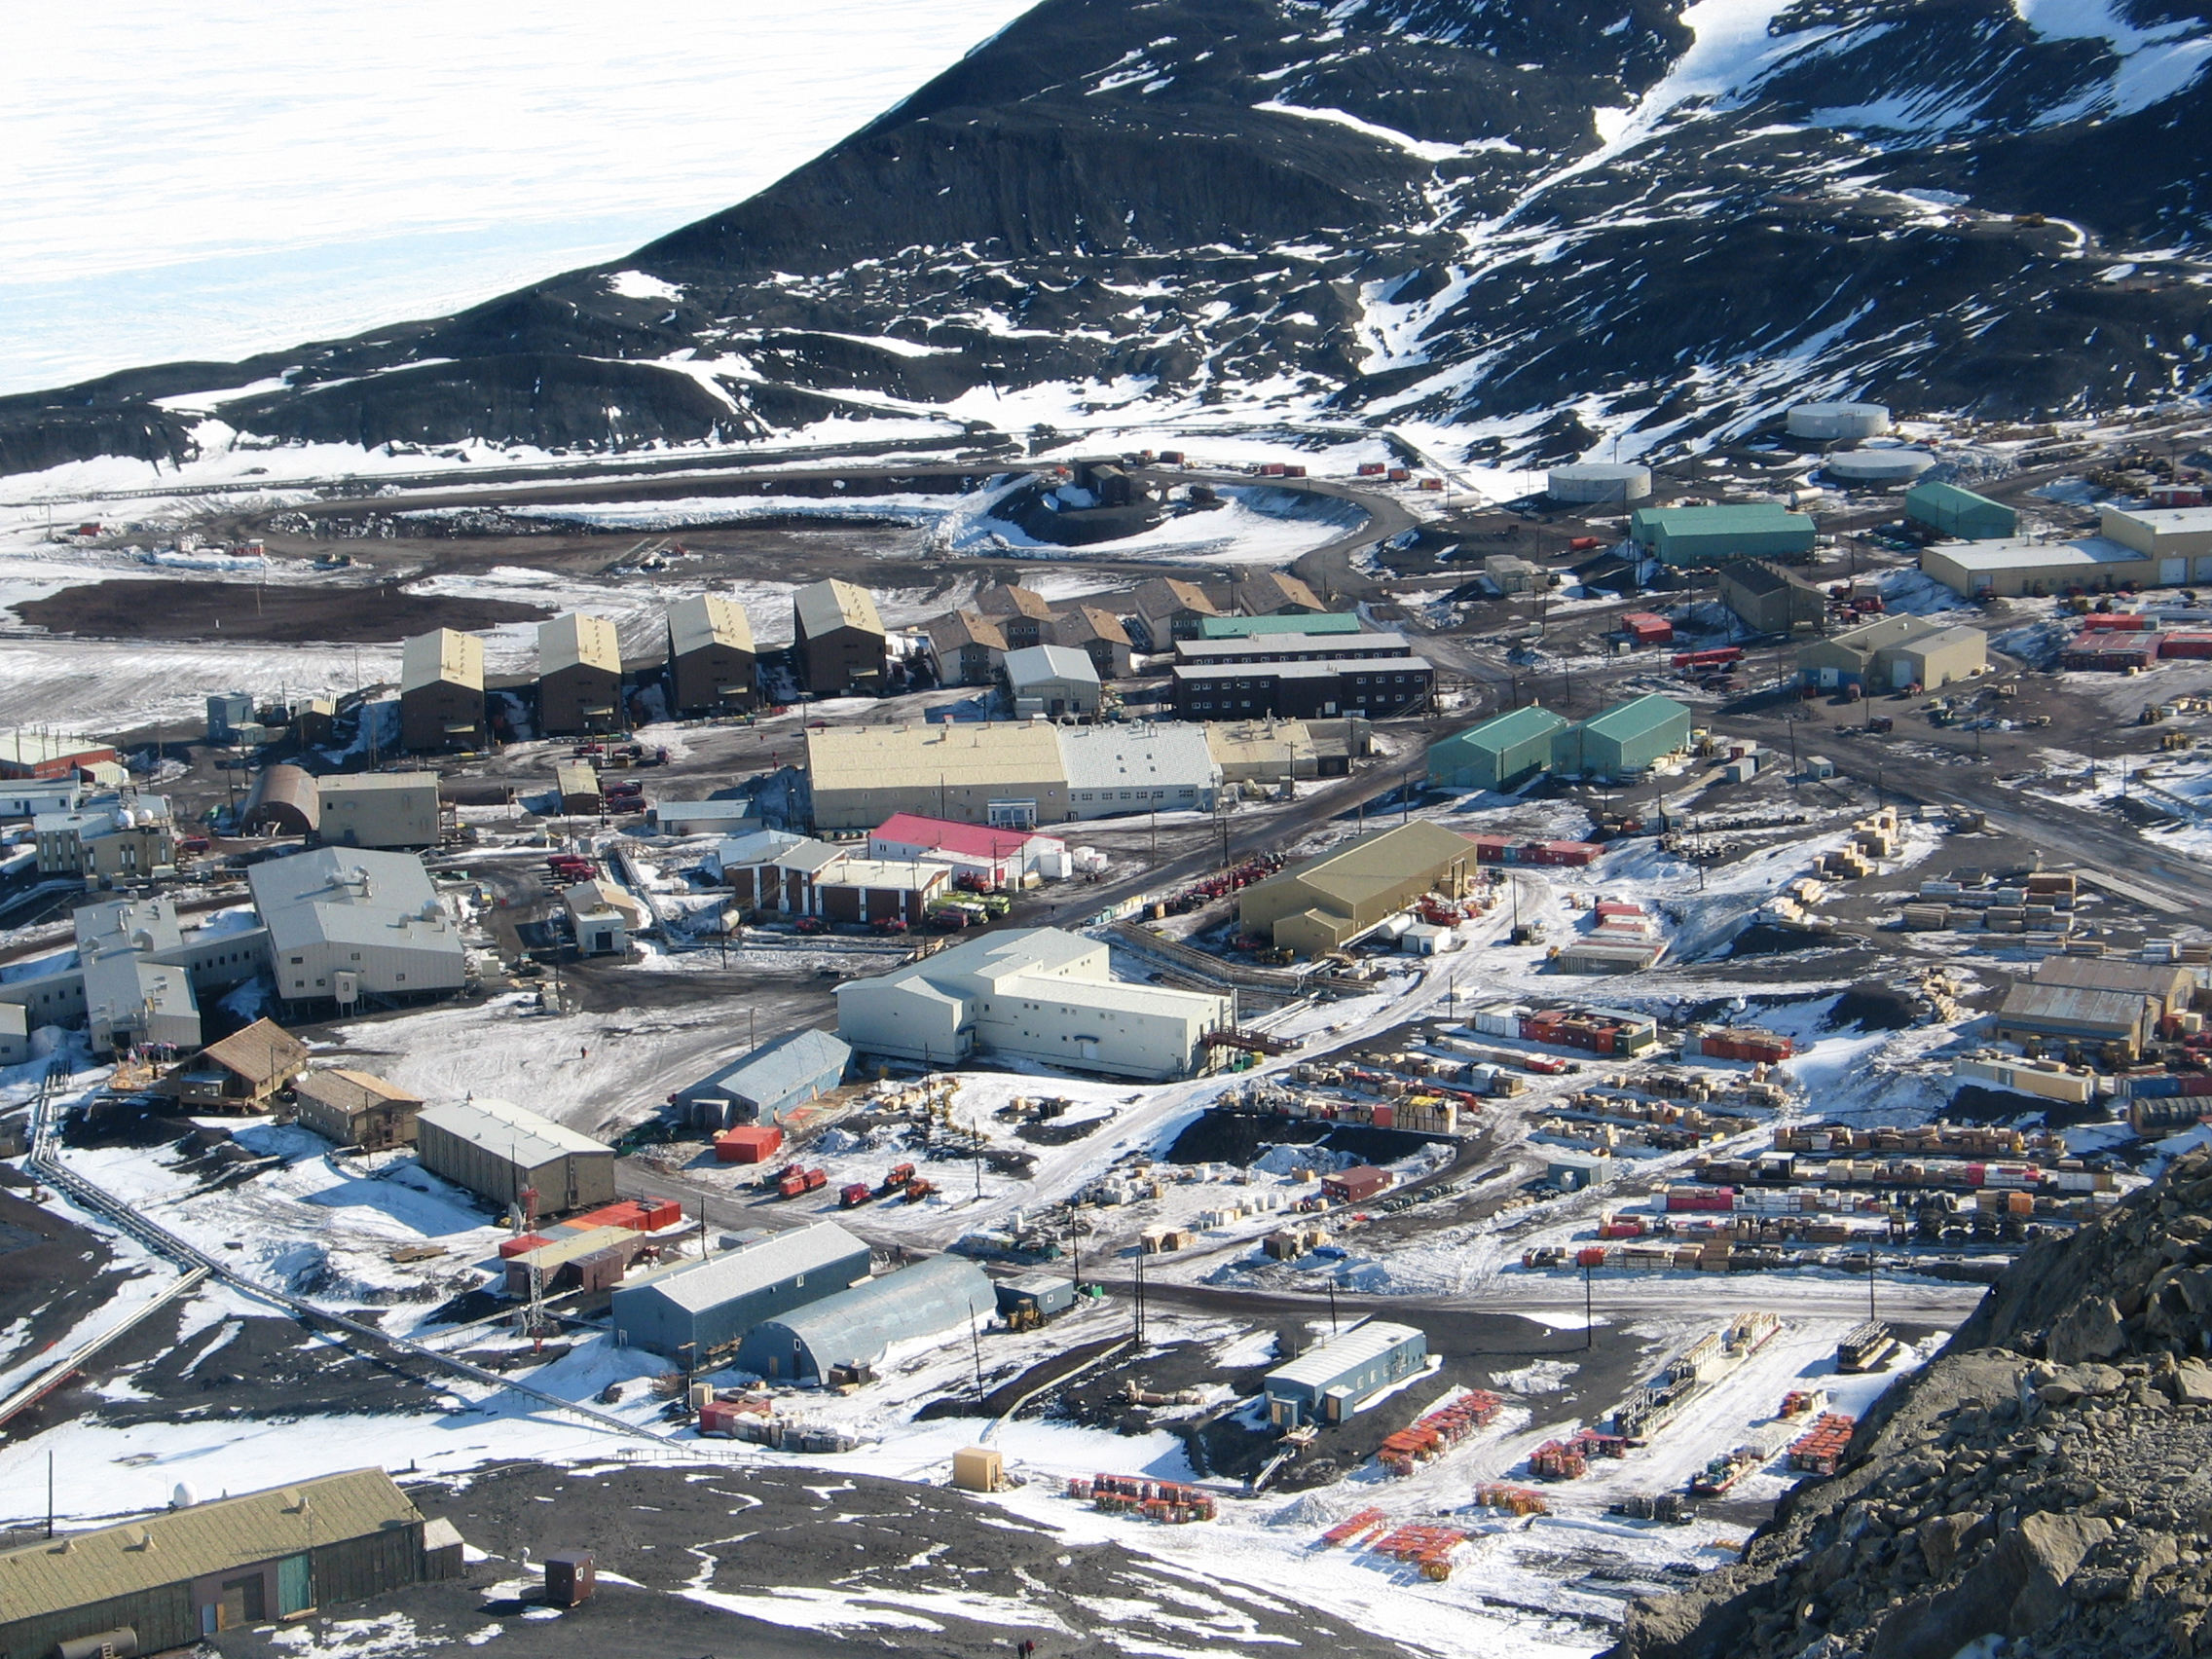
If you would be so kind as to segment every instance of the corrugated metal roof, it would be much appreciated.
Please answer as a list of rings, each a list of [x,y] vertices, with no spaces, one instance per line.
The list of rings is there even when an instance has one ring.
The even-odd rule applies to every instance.
[[[619,675],[621,664],[617,633],[611,621],[581,613],[570,612],[538,625],[539,677],[544,677],[581,663]]]
[[[431,770],[402,772],[328,775],[317,779],[318,794],[322,796],[343,795],[378,795],[428,790],[434,793],[438,786],[438,775]]]
[[[1199,638],[1208,640],[1240,639],[1276,634],[1354,634],[1362,631],[1363,625],[1356,613],[1309,612],[1300,614],[1236,617],[1207,617],[1200,621]]]
[[[1056,681],[1094,686],[1099,683],[1095,667],[1088,653],[1073,647],[1056,645],[1041,645],[1009,651],[1004,660],[1010,683],[1017,690],[1024,684]]]
[[[2046,958],[2034,971],[2033,981],[2043,985],[2061,985],[2088,989],[2128,991],[2171,1002],[2183,997],[2194,983],[2194,976],[2187,966],[2065,956]]]
[[[999,859],[1018,856],[1034,839],[1064,846],[1057,838],[1038,831],[1005,830],[942,820],[916,814],[901,813],[893,815],[871,832],[871,842],[919,847],[984,859]]]
[[[403,645],[400,683],[403,694],[443,681],[481,691],[484,678],[482,640],[474,636],[447,628],[408,638]]]
[[[462,955],[462,946],[419,858],[413,855],[356,848],[321,848],[256,865],[247,872],[254,904],[276,946],[293,947],[321,939],[372,937],[374,942],[402,944]],[[378,936],[390,932],[401,934],[397,940]]]
[[[1366,835],[1285,870],[1247,892],[1278,883],[1293,883],[1331,895],[1355,911],[1379,893],[1394,890],[1418,872],[1441,868],[1457,860],[1474,863],[1474,845],[1458,832],[1425,820],[1419,820]]]
[[[1725,535],[1779,530],[1812,529],[1812,520],[1776,503],[1740,503],[1692,507],[1641,507],[1632,514],[1632,525],[1641,540],[1646,532],[1671,535]]]
[[[1939,629],[1935,632],[1909,641],[1903,648],[1915,652],[1944,650],[1963,645],[1976,645],[1986,650],[1987,637],[1981,630],[1963,624]]]
[[[867,591],[848,582],[832,578],[799,589],[793,597],[794,613],[808,639],[817,639],[848,626],[879,634],[885,631],[875,605]]]
[[[807,731],[807,759],[812,787],[818,793],[826,791],[909,788],[945,782],[966,786],[1064,784],[1066,775],[1055,728],[1044,721],[985,722],[932,725],[833,727]]]
[[[1721,569],[1719,580],[1722,585],[1735,587],[1750,595],[1758,596],[1797,587],[1818,595],[1818,587],[1792,572],[1768,561],[1751,559],[1733,561]]]
[[[1658,694],[1647,694],[1606,710],[1583,723],[1583,730],[1616,742],[1625,742],[1643,735],[1672,720],[1688,720],[1691,713],[1685,706]]]
[[[1868,653],[1914,642],[1944,631],[1946,625],[1924,616],[1895,613],[1832,636],[1829,644],[1863,653]]]
[[[2149,563],[2153,557],[2099,535],[2057,541],[2021,537],[1969,541],[1942,541],[1930,550],[1967,571],[2049,571],[2092,568],[2105,565]]]
[[[525,1168],[535,1167],[558,1157],[572,1154],[611,1153],[611,1149],[588,1136],[504,1100],[489,1097],[477,1097],[467,1101],[424,1108],[418,1120]]]
[[[1410,1339],[1421,1338],[1424,1334],[1413,1327],[1385,1321],[1370,1320],[1314,1346],[1265,1377],[1268,1384],[1279,1382],[1318,1389],[1334,1382],[1345,1373],[1380,1357]]]
[[[725,1094],[756,1103],[782,1099],[835,1067],[841,1069],[850,1062],[852,1050],[830,1032],[808,1028],[789,1033],[756,1049],[683,1091],[688,1094]]]
[[[1495,717],[1451,738],[1446,742],[1495,751],[1545,738],[1569,724],[1564,718],[1540,706],[1532,704]]]
[[[937,1335],[995,1313],[996,1296],[991,1282],[974,1263],[958,1256],[941,1255],[867,1281],[755,1327],[761,1343],[773,1346],[781,1338],[802,1345],[820,1369],[847,1363],[873,1363],[895,1342]]]
[[[1932,509],[1958,512],[1985,508],[2012,517],[2012,510],[1990,498],[1951,484],[1938,482],[1924,482],[1914,486],[1906,492],[1904,498],[1908,510],[1918,506],[1926,506]]]
[[[756,648],[748,611],[734,600],[712,594],[690,597],[670,608],[667,613],[672,656],[678,657],[714,645],[750,652]]]
[[[0,1616],[13,1622],[58,1612],[308,1551],[313,1547],[422,1523],[422,1515],[380,1467],[343,1473],[204,1503],[0,1552]]]
[[[1232,638],[1222,639],[1205,638],[1176,642],[1178,659],[1202,665],[1235,658],[1238,654],[1270,649],[1299,653],[1314,659],[1353,649],[1377,653],[1411,654],[1411,642],[1401,632],[1363,632],[1350,636],[1333,633],[1268,640],[1257,643],[1250,639]]]
[[[650,1293],[694,1315],[797,1275],[819,1271],[858,1253],[865,1257],[869,1247],[835,1223],[827,1221],[803,1228],[776,1233],[698,1262],[680,1263],[635,1279],[620,1294]]]
[[[2007,995],[1998,1020],[2051,1021],[2071,1026],[2100,1028],[2121,1031],[2134,1029],[2141,1019],[2146,1004],[2156,1000],[2146,993],[2017,981]]]

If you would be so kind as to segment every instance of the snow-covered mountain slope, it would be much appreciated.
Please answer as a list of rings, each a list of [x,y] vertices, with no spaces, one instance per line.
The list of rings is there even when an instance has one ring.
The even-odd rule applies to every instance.
[[[892,112],[765,192],[616,261],[450,316],[234,365],[183,364],[0,403],[0,469],[15,472],[98,453],[175,456],[235,431],[279,441],[628,446],[754,438],[834,416],[935,416],[1014,429],[1088,408],[1141,420],[1226,414],[1420,424],[1475,459],[1555,460],[1618,434],[1625,454],[1753,423],[1790,397],[1852,390],[1912,409],[2012,415],[2146,402],[2194,386],[2203,362],[2210,19],[2189,0],[1049,0]],[[217,386],[251,389],[183,410],[155,400]]]

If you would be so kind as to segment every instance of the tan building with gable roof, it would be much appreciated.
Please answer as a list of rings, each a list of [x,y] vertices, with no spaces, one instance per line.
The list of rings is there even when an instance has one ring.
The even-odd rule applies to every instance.
[[[861,587],[836,579],[829,579],[798,590],[793,596],[794,638],[792,649],[801,689],[819,696],[876,693],[882,685],[886,653],[885,629],[871,596]]]
[[[683,600],[668,609],[670,693],[673,713],[743,713],[756,704],[755,641],[748,612],[735,601],[719,595],[702,595]]]
[[[257,1114],[265,1111],[308,1065],[311,1051],[282,1027],[265,1017],[203,1049],[198,1055],[170,1069],[157,1086],[158,1091],[193,1109]]]
[[[1284,615],[1302,613],[1325,613],[1328,609],[1307,582],[1287,571],[1261,570],[1235,572],[1233,577],[1233,593],[1236,610],[1245,616]]]
[[[1138,586],[1131,598],[1132,611],[1149,636],[1151,651],[1163,652],[1172,649],[1175,640],[1196,637],[1204,618],[1224,614],[1205,591],[1195,584],[1172,577],[1148,578]]]
[[[1055,618],[1047,629],[1046,643],[1082,649],[1089,655],[1100,680],[1127,677],[1132,671],[1131,640],[1121,618],[1099,606],[1077,604]]]
[[[603,618],[571,612],[539,625],[539,727],[541,735],[569,735],[610,732],[621,728],[621,660],[615,626]]]
[[[1424,820],[1362,836],[1242,891],[1238,910],[1241,930],[1312,957],[1339,947],[1391,917],[1431,888],[1458,894],[1475,866],[1475,849],[1466,836]]]
[[[808,769],[816,830],[870,829],[899,812],[1006,829],[1059,822],[1069,815],[1067,775],[1058,737],[1049,722],[981,722],[826,728],[806,732]]]
[[[293,1086],[300,1124],[341,1146],[358,1146],[369,1153],[416,1143],[416,1118],[425,1103],[423,1097],[372,1074],[348,1068],[326,1068],[310,1071]]]
[[[478,749],[487,742],[483,642],[478,637],[449,629],[440,629],[408,639],[403,645],[400,682],[402,747],[411,753]]]

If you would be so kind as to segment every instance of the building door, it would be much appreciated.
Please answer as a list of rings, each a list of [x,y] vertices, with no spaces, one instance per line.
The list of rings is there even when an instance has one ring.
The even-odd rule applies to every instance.
[[[2179,584],[2187,580],[2188,561],[2182,558],[2160,559],[2158,567],[2158,579],[2161,584]]]
[[[267,1617],[263,1576],[258,1572],[222,1582],[215,1609],[217,1629],[223,1630],[262,1621]]]
[[[314,1605],[310,1555],[304,1553],[281,1559],[277,1565],[278,1616],[288,1616],[307,1610]]]
[[[1892,681],[1893,688],[1902,690],[1914,682],[1915,665],[1911,659],[1900,657],[1893,661],[1892,672]]]

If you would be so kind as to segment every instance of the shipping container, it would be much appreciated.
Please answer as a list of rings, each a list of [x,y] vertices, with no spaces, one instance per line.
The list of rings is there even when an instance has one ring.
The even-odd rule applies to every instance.
[[[782,1148],[784,1137],[781,1129],[774,1125],[737,1125],[717,1134],[714,1143],[718,1161],[740,1163],[761,1163],[773,1157]]]

